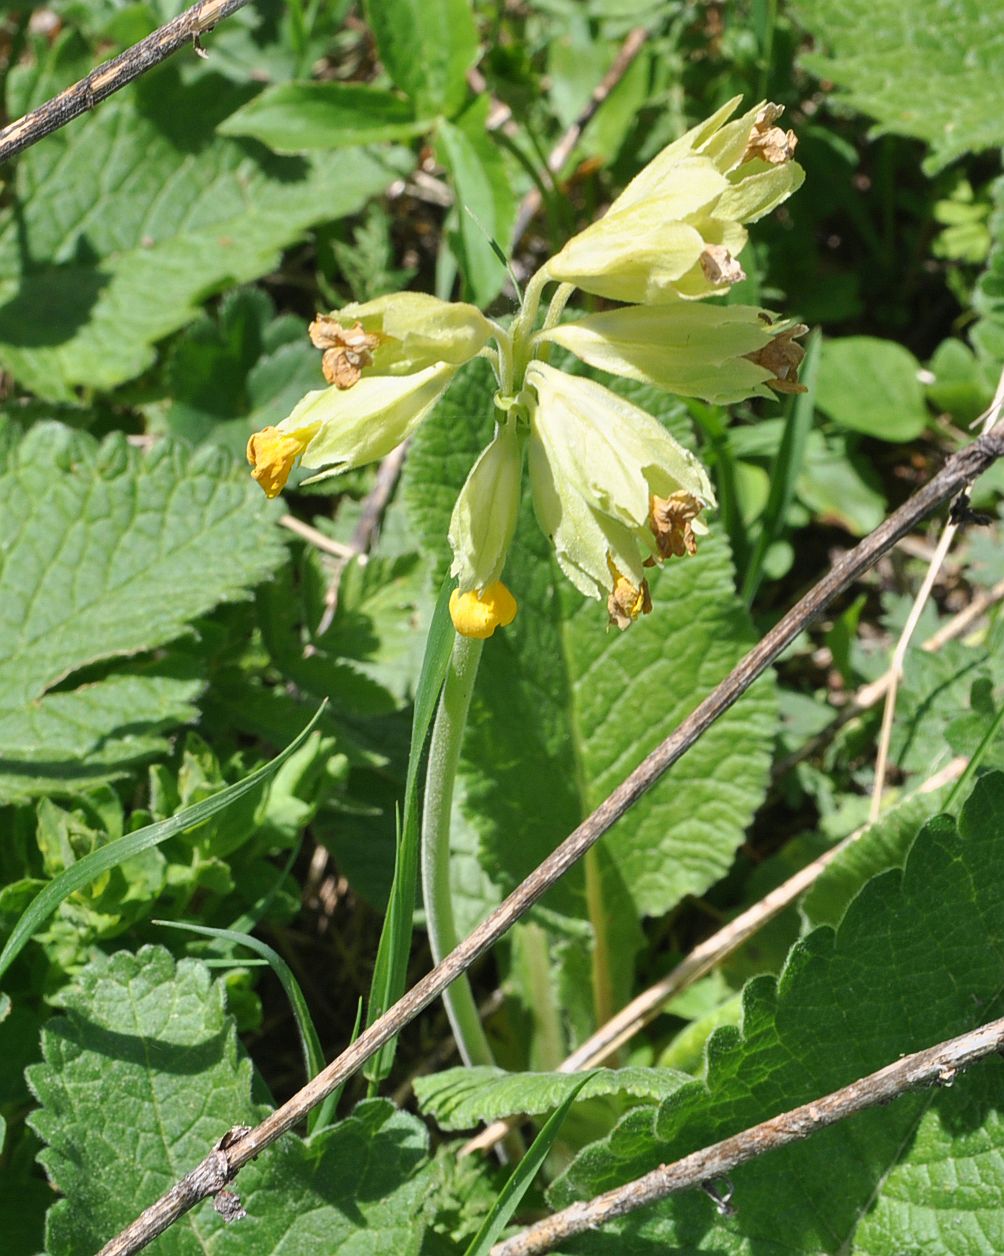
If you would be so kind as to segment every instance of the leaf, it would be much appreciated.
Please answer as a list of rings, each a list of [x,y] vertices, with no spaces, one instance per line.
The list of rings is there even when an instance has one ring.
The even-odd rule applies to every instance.
[[[486,127],[490,103],[487,96],[480,96],[455,123],[442,123],[438,132],[440,158],[450,171],[456,194],[456,249],[473,303],[487,306],[499,292],[506,278],[504,266],[492,246],[492,240],[507,254],[516,210],[511,184],[500,150],[488,133]]]
[[[744,989],[742,1031],[718,1030],[708,1043],[706,1080],[682,1088],[652,1117],[630,1112],[607,1139],[584,1150],[552,1191],[555,1205],[586,1197],[858,1079],[900,1057],[966,1031],[999,1016],[1004,970],[1004,897],[998,852],[1004,819],[1004,775],[992,772],[979,781],[956,823],[944,815],[929,822],[920,833],[902,870],[874,876],[848,908],[837,931],[819,928],[794,946],[780,979],[757,977]],[[911,1227],[910,1250],[996,1251],[1004,1241],[999,1181],[994,1169],[1002,1154],[1000,1121],[986,1096],[1001,1094],[1001,1061],[979,1064],[947,1090],[907,1093],[890,1106],[868,1111],[733,1171],[735,1215],[722,1222],[709,1198],[697,1191],[671,1199],[568,1246],[568,1251],[638,1253],[660,1246],[706,1251],[844,1252],[856,1249],[859,1231],[870,1241],[864,1250],[889,1256],[904,1249],[870,1220],[882,1216]],[[965,1189],[967,1164],[978,1151],[986,1167],[988,1190]],[[954,1174],[954,1190],[930,1190],[923,1167],[937,1160],[939,1188]],[[902,1215],[906,1203],[918,1205],[917,1229]]]
[[[61,873],[43,886],[26,907],[11,932],[0,955],[0,976],[7,969],[32,935],[64,900],[108,870],[178,834],[195,828],[268,780],[306,741],[320,716],[320,709],[299,735],[276,757],[234,784],[170,817],[117,838],[72,863]]]
[[[255,1124],[266,1110],[251,1102],[252,1069],[239,1047],[231,1018],[225,1013],[222,982],[212,982],[204,965],[189,959],[176,962],[161,948],[145,947],[135,955],[123,951],[88,967],[62,1001],[67,1014],[48,1023],[43,1034],[44,1063],[31,1068],[29,1081],[42,1105],[30,1122],[49,1145],[39,1158],[64,1197],[50,1209],[46,1234],[49,1256],[89,1256],[201,1159],[227,1130],[239,1123]],[[207,1200],[156,1241],[161,1256],[194,1252],[245,1254],[347,1250],[358,1243],[368,1251],[417,1255],[424,1226],[426,1134],[418,1121],[382,1101],[361,1104],[347,1120],[303,1142],[290,1134],[243,1169],[235,1185],[249,1217],[226,1227]]]
[[[215,316],[200,316],[174,341],[166,366],[166,383],[170,401],[166,408],[150,408],[150,430],[177,435],[195,445],[207,440],[224,447],[242,467],[249,435],[285,416],[308,390],[316,387],[321,377],[319,356],[308,341],[304,320],[288,315],[276,319],[274,306],[265,291],[245,288],[230,292],[221,301]]]
[[[163,748],[162,732],[193,717],[192,702],[201,685],[191,661],[166,656],[137,664],[120,661],[171,642],[187,631],[188,622],[221,602],[238,600],[282,562],[285,552],[272,522],[275,516],[249,479],[213,450],[193,455],[170,441],[159,443],[146,455],[128,447],[122,435],[110,435],[102,444],[58,424],[42,422],[0,458],[0,494],[12,522],[0,558],[0,795],[9,799],[121,774],[128,764]],[[67,686],[73,674],[116,659],[115,664]]]
[[[368,0],[365,8],[367,21],[375,36],[381,62],[396,86],[412,99],[416,116],[453,116],[467,97],[466,73],[477,61],[478,39],[469,0]]]
[[[654,748],[730,669],[751,639],[749,623],[734,594],[734,574],[725,543],[714,527],[695,558],[670,562],[651,584],[656,610],[622,634],[606,632],[604,607],[580,597],[561,574],[525,500],[524,512],[505,578],[521,608],[514,623],[485,647],[461,765],[462,806],[453,817],[458,853],[480,847],[480,862],[500,890],[518,882]],[[632,931],[636,916],[666,912],[687,893],[700,893],[725,873],[764,789],[775,714],[771,689],[767,683],[756,686],[603,839],[598,849],[604,899],[618,908],[607,914],[611,929]],[[441,559],[452,500],[487,436],[492,386],[488,370],[478,368],[461,377],[417,434],[406,471],[406,497],[424,544]],[[578,919],[584,914],[582,872],[576,868],[545,898],[546,906]],[[621,385],[617,390],[663,417],[676,413],[666,396],[638,385]],[[619,969],[630,968],[634,933],[612,949]],[[462,858],[457,865],[457,895],[463,899],[472,884]],[[678,417],[669,422],[675,435],[691,438]]]
[[[467,1130],[479,1124],[517,1115],[537,1115],[554,1110],[572,1094],[582,1100],[609,1095],[624,1095],[647,1100],[664,1099],[691,1079],[686,1075],[671,1069],[635,1067],[593,1070],[584,1087],[582,1073],[559,1073],[509,1072],[484,1066],[454,1068],[415,1079],[414,1088],[422,1111],[432,1116],[443,1130]]]
[[[283,249],[301,238],[310,227],[356,211],[394,177],[391,167],[365,153],[281,159],[248,141],[214,137],[213,129],[246,100],[248,92],[207,69],[184,78],[172,62],[105,103],[101,109],[29,150],[17,163],[14,203],[0,214],[0,363],[22,386],[52,400],[72,400],[78,387],[109,389],[140,373],[154,360],[153,344],[190,321],[208,295],[275,269]],[[18,73],[12,106],[16,111],[44,99],[77,74],[76,43],[64,40],[54,48],[42,74]]]
[[[835,422],[846,428],[886,441],[901,442],[915,439],[927,427],[928,417],[919,376],[920,365],[910,352],[898,343],[866,336],[854,336],[824,341],[817,383],[816,404]]]
[[[927,142],[932,150],[924,168],[933,174],[963,154],[1004,145],[1004,118],[997,106],[995,85],[1004,75],[1004,37],[996,10],[979,0],[955,0],[950,4],[901,5],[894,0],[798,0],[793,11],[824,51],[802,55],[802,63],[815,74],[842,89],[836,99],[878,119],[878,130],[917,138]]]
[[[269,87],[225,120],[217,129],[218,134],[253,137],[276,152],[286,154],[335,149],[408,138],[425,133],[433,124],[430,119],[416,118],[411,103],[385,90],[361,84],[327,81],[285,83]]]

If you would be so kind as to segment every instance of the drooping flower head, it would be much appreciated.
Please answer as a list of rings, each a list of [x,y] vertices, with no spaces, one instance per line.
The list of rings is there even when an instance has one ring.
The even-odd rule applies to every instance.
[[[474,308],[416,293],[398,293],[317,316],[309,329],[329,388],[308,393],[285,420],[252,436],[247,449],[253,475],[270,497],[279,494],[298,459],[320,479],[383,457],[411,435],[463,365],[475,357],[487,357],[498,382],[496,432],[473,466],[456,502],[449,529],[456,585],[450,611],[459,634],[485,638],[514,619],[517,603],[500,579],[516,527],[524,466],[528,464],[534,511],[566,576],[586,595],[606,601],[610,624],[625,628],[653,607],[645,572],[655,565],[694,554],[715,497],[706,470],[654,418],[593,380],[559,370],[548,362],[554,345],[569,351],[593,368],[719,404],[797,391],[803,325],[781,322],[765,309],[707,301],[744,277],[739,256],[747,240],[746,227],[785,200],[802,182],[803,172],[792,160],[796,137],[777,125],[781,107],[763,103],[733,121],[738,97],[664,149],[634,178],[601,219],[575,236],[529,280],[521,311],[507,330]],[[575,287],[620,306],[560,321]],[[535,328],[542,293],[549,282],[559,284],[541,330]]]

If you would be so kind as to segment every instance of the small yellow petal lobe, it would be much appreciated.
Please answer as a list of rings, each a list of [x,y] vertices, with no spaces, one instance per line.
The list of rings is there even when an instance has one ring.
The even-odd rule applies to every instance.
[[[319,423],[293,432],[284,432],[273,426],[268,426],[250,437],[247,447],[247,459],[252,468],[252,476],[270,499],[276,497],[284,487],[296,459],[301,455],[320,427]]]
[[[454,590],[450,599],[450,613],[455,629],[460,635],[471,638],[484,639],[492,636],[496,628],[508,626],[513,620],[517,612],[517,603],[511,592],[501,581],[495,581],[480,592],[473,590],[461,593],[459,589]]]

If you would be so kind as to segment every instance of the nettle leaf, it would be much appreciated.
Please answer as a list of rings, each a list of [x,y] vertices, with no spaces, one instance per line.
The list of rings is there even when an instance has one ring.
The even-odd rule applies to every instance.
[[[14,203],[0,214],[0,363],[24,387],[54,401],[72,400],[76,388],[110,389],[144,370],[154,360],[153,344],[191,320],[207,295],[257,277],[277,267],[282,249],[301,238],[309,227],[357,211],[394,176],[389,164],[357,149],[350,155],[280,158],[253,142],[216,137],[213,128],[247,100],[249,91],[206,69],[184,74],[172,61],[105,103],[101,109],[29,150],[17,164]],[[16,115],[76,77],[78,45],[71,39],[56,46],[42,72],[15,71],[10,110]]]
[[[538,1115],[556,1109],[582,1082],[582,1073],[510,1073],[491,1067],[459,1067],[415,1079],[414,1087],[420,1106],[445,1130],[465,1130],[482,1123],[516,1115]],[[629,1067],[618,1069],[597,1069],[579,1092],[577,1101],[603,1096],[629,1096],[644,1100],[664,1099],[691,1080],[687,1074],[664,1068]]]
[[[932,152],[925,165],[932,174],[965,153],[1000,146],[1004,141],[1004,116],[998,107],[995,85],[1004,73],[1004,36],[996,9],[980,0],[958,0],[946,5],[903,5],[894,0],[799,0],[794,10],[823,51],[804,55],[801,62],[819,77],[833,82],[843,91],[838,98],[878,120],[878,130],[917,138],[929,143]]]
[[[480,844],[482,863],[498,887],[507,888],[521,879],[675,727],[731,668],[753,639],[749,622],[734,594],[734,574],[726,543],[715,525],[695,558],[671,562],[651,580],[655,610],[625,633],[607,632],[605,607],[579,596],[560,572],[531,513],[527,492],[520,527],[505,576],[521,607],[513,626],[495,635],[484,650],[461,768],[462,805],[454,823],[458,852],[456,893],[462,900],[475,882],[461,852]],[[618,905],[611,928],[631,929],[633,916],[666,912],[687,893],[700,893],[724,874],[765,789],[775,709],[770,683],[755,685],[602,841],[597,850],[605,903]],[[491,376],[480,368],[461,377],[419,432],[406,468],[408,501],[426,545],[443,557],[449,514],[465,474],[489,435]],[[688,441],[690,432],[668,397],[636,384],[616,389],[668,421],[673,433]],[[574,869],[544,900],[549,907],[579,918],[583,913],[581,872]]]
[[[215,316],[202,315],[178,337],[168,358],[166,374],[170,401],[165,408],[150,415],[152,429],[170,432],[196,444],[209,440],[226,448],[243,467],[248,436],[263,427],[280,421],[309,390],[323,384],[319,354],[310,344],[304,320],[288,315],[276,317],[274,305],[265,291],[247,288],[226,294]]]
[[[719,1029],[708,1042],[706,1079],[682,1088],[652,1116],[640,1110],[628,1114],[608,1138],[585,1149],[551,1191],[555,1205],[586,1197],[840,1087],[908,1054],[999,1017],[1004,978],[1004,893],[999,851],[1004,821],[1004,773],[990,773],[979,781],[956,822],[944,815],[929,822],[918,835],[903,869],[876,875],[849,906],[837,931],[823,926],[796,944],[779,979],[756,977],[744,990],[742,1030]],[[949,1088],[905,1094],[889,1107],[871,1110],[736,1169],[732,1175],[734,1215],[722,1221],[710,1199],[699,1190],[668,1200],[567,1246],[574,1252],[648,1253],[653,1247],[733,1253],[866,1251],[887,1256],[905,1250],[999,1251],[1004,1243],[1001,1175],[1004,1168],[1004,1132],[998,1112],[1004,1066],[997,1058],[974,1067]]]
[[[11,522],[0,557],[0,797],[9,799],[120,775],[126,766],[163,748],[163,732],[192,718],[202,681],[195,661],[167,653],[130,663],[123,660],[164,645],[186,632],[189,621],[221,602],[241,599],[284,560],[285,550],[273,525],[276,508],[265,503],[251,481],[217,450],[194,454],[171,442],[158,443],[147,455],[129,447],[120,435],[102,442],[54,423],[42,423],[0,457],[0,494]]]
[[[234,1124],[255,1124],[268,1110],[251,1101],[252,1068],[239,1047],[232,1018],[225,1013],[223,987],[200,962],[174,959],[161,947],[144,947],[135,955],[123,951],[88,967],[72,989],[60,997],[67,1015],[48,1022],[43,1032],[43,1063],[29,1068],[29,1082],[42,1106],[29,1120],[48,1145],[38,1158],[64,1197],[50,1208],[46,1234],[49,1256],[89,1256],[195,1165]],[[242,1170],[234,1185],[249,1216],[227,1227],[206,1200],[156,1241],[158,1256],[204,1253],[263,1256],[275,1252],[363,1250],[387,1254],[418,1253],[424,1229],[423,1206],[428,1187],[425,1130],[417,1120],[382,1100],[361,1103],[350,1117],[307,1141],[288,1135]]]

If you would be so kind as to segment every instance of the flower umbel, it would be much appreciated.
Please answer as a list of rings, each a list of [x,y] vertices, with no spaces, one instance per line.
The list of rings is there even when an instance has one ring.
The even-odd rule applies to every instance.
[[[247,448],[253,476],[271,498],[280,492],[298,459],[324,479],[383,457],[412,434],[465,363],[478,356],[489,360],[498,383],[495,435],[477,459],[455,503],[449,530],[456,587],[449,608],[460,635],[482,639],[513,620],[517,603],[501,580],[519,514],[524,457],[528,465],[534,511],[565,574],[582,593],[606,602],[610,624],[623,629],[653,609],[647,573],[668,560],[694,556],[715,496],[705,469],[654,417],[594,380],[560,370],[548,362],[555,345],[569,351],[592,368],[720,405],[804,390],[797,380],[805,328],[756,307],[708,302],[745,277],[739,256],[747,241],[747,227],[785,200],[802,183],[803,173],[793,160],[796,136],[778,125],[782,107],[764,102],[735,119],[738,97],[664,149],[627,186],[602,218],[575,236],[529,280],[518,314],[506,329],[470,305],[416,293],[395,293],[317,316],[309,328],[329,388],[308,393],[284,420],[252,436]],[[621,305],[578,317],[562,318],[575,287]],[[537,327],[542,295],[549,282],[558,284],[541,328]]]

